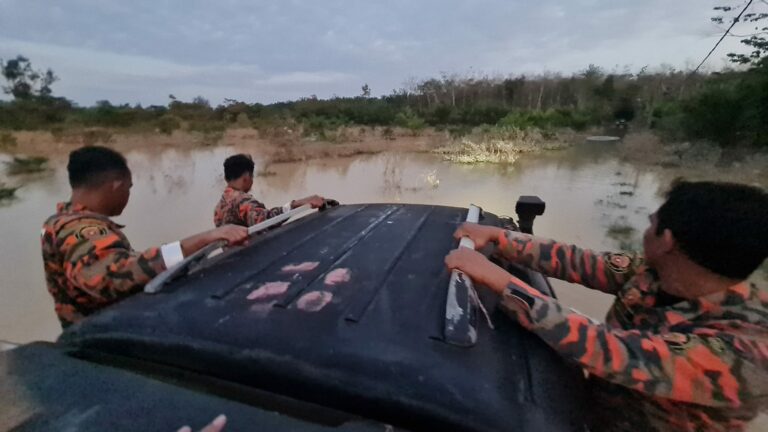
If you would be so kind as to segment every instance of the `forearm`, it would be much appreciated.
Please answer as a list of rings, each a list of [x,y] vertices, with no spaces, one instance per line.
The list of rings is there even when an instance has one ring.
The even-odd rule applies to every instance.
[[[186,238],[180,241],[180,246],[184,257],[188,256],[203,248],[211,243],[211,239],[210,232],[206,231]]]
[[[247,210],[245,219],[248,226],[252,226],[283,213],[284,209],[281,207],[276,207],[271,209],[267,209],[262,207],[250,206]]]
[[[744,391],[746,384],[741,382],[739,375],[731,367],[734,362],[732,353],[726,351],[716,352],[699,336],[677,334],[687,340],[684,344],[671,346],[663,336],[637,330],[613,330],[578,313],[566,309],[555,299],[513,286],[504,295],[501,304],[502,309],[539,337],[562,357],[578,364],[594,376],[650,395],[683,402],[710,406],[729,407],[737,406],[742,402],[739,390]],[[707,391],[689,391],[696,384]]]
[[[607,261],[611,255],[607,253],[597,253],[590,250],[526,234],[510,231],[502,231],[498,238],[498,253],[510,262],[522,265],[547,276],[582,285],[609,293],[614,293],[625,283],[629,276],[628,271],[618,272],[613,270]],[[628,259],[628,270],[632,260]]]

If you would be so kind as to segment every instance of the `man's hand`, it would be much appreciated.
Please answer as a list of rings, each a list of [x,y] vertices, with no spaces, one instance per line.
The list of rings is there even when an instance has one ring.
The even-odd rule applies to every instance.
[[[215,418],[211,423],[199,431],[202,432],[221,432],[224,428],[226,424],[226,420],[227,420],[226,416],[222,414]],[[176,432],[192,432],[192,429],[188,426],[184,426]]]
[[[208,244],[221,240],[226,241],[228,245],[235,245],[244,242],[248,237],[248,230],[245,226],[231,225],[224,225],[210,231],[209,232]]]
[[[501,294],[507,286],[512,276],[500,267],[487,260],[485,256],[478,252],[465,248],[460,248],[453,251],[446,256],[445,261],[447,267],[451,270],[457,269],[463,272],[476,283],[484,285],[488,287],[496,293]]]
[[[248,237],[248,231],[246,227],[234,225],[223,225],[223,226],[194,235],[181,241],[182,252],[185,257],[190,255],[208,245],[217,241],[222,240],[226,241],[228,245],[232,245],[244,242]]]
[[[503,230],[503,229],[497,227],[481,225],[468,222],[461,225],[454,234],[454,236],[458,241],[463,237],[468,237],[475,243],[475,249],[481,249],[486,246],[489,242],[495,242]]]
[[[323,206],[325,201],[323,197],[317,195],[313,195],[301,199],[292,201],[291,206],[293,208],[297,208],[307,204],[311,205],[314,210]]]

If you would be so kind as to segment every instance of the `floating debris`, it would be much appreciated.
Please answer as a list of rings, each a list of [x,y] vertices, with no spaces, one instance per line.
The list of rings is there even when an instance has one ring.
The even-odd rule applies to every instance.
[[[587,141],[592,142],[617,142],[621,140],[621,138],[620,137],[612,136],[591,136],[587,138]]]
[[[423,176],[424,180],[430,187],[434,189],[438,187],[439,187],[440,180],[437,176],[437,170],[432,170],[432,171],[424,175]]]
[[[624,237],[631,236],[637,231],[633,226],[617,223],[610,226],[606,232],[607,236],[614,239]]]

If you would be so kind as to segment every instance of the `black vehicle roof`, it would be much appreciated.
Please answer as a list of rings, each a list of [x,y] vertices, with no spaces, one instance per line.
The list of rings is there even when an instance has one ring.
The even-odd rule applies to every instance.
[[[187,424],[198,430],[222,413],[228,416],[226,431],[299,431],[322,432],[345,431],[364,432],[393,430],[386,425],[321,407],[283,398],[277,401],[275,395],[249,395],[248,403],[203,392],[198,388],[189,388],[179,380],[168,382],[123,369],[84,361],[68,356],[64,348],[46,343],[33,343],[0,354],[0,431],[58,432],[63,431],[94,432],[117,431],[172,432]]]
[[[442,259],[456,244],[451,234],[466,215],[465,209],[434,206],[381,204],[342,206],[271,231],[244,248],[223,254],[204,268],[172,283],[158,295],[141,294],[115,305],[66,331],[60,341],[83,351],[105,353],[173,367],[339,409],[393,424],[418,429],[437,427],[472,430],[572,430],[581,428],[578,401],[580,373],[567,367],[543,343],[496,312],[493,316],[496,331],[480,324],[477,344],[470,348],[455,347],[442,340],[448,275]],[[287,290],[262,302],[247,297],[269,282],[288,282]],[[348,270],[349,280],[330,287],[324,278],[337,269]],[[305,272],[285,271],[285,266],[317,262],[316,268]],[[307,294],[316,300],[331,299],[321,310],[311,312],[322,303],[299,300]],[[499,224],[497,217],[487,213],[484,223]]]

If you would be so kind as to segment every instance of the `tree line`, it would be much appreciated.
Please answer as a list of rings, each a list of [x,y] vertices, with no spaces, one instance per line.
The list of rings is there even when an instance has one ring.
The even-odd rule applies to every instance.
[[[480,126],[526,129],[535,128],[548,131],[566,128],[578,130],[621,122],[641,129],[650,128],[670,140],[709,140],[725,146],[740,144],[768,146],[768,27],[764,27],[768,12],[740,10],[743,2],[718,7],[712,20],[715,25],[746,23],[753,27],[753,33],[740,35],[742,43],[749,51],[745,54],[732,53],[727,56],[736,67],[707,73],[664,66],[653,69],[610,71],[591,65],[574,74],[545,73],[536,75],[488,76],[446,74],[432,78],[411,81],[387,95],[372,98],[370,85],[364,83],[359,96],[324,99],[310,96],[297,100],[266,104],[229,99],[214,107],[203,96],[185,102],[170,94],[167,105],[115,105],[106,100],[89,107],[80,107],[65,98],[53,96],[52,85],[59,79],[52,70],[36,70],[23,55],[0,63],[0,70],[6,83],[2,88],[13,100],[0,103],[0,129],[40,129],[57,130],[82,127],[99,127],[152,130],[168,134],[180,128],[211,134],[233,126],[256,128],[265,131],[288,129],[319,135],[342,126],[396,126],[417,131],[425,127],[432,127],[460,135]]]

